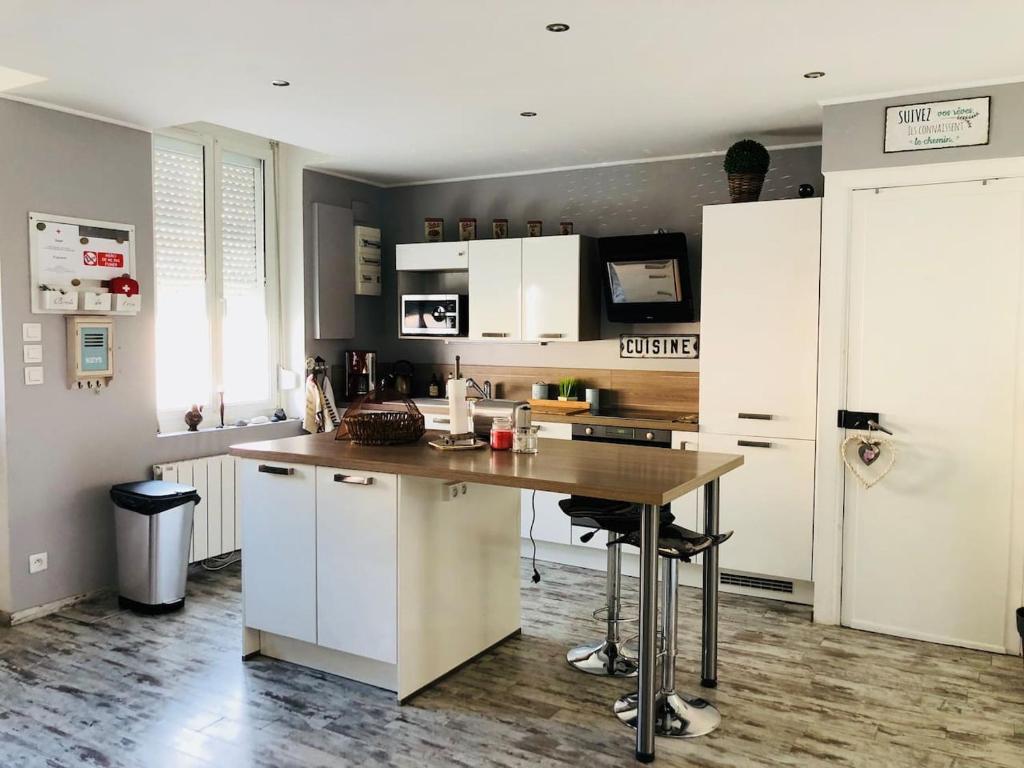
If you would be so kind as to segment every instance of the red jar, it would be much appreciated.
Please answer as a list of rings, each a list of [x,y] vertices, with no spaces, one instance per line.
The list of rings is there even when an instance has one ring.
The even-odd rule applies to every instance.
[[[513,432],[511,424],[511,419],[507,417],[494,417],[490,433],[490,445],[493,450],[511,450],[513,443]]]

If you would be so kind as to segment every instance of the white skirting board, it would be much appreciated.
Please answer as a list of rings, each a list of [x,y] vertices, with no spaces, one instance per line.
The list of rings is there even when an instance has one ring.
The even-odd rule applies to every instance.
[[[195,487],[202,500],[195,508],[193,531],[189,562],[193,563],[241,549],[240,520],[236,505],[235,474],[235,459],[228,454],[153,465],[153,478]]]
[[[564,564],[589,569],[603,574],[606,569],[606,552],[595,548],[538,541],[536,553],[540,571],[543,578],[543,562]],[[792,580],[792,593],[740,586],[723,581],[720,586],[720,591],[813,606],[814,586],[812,582]],[[679,585],[689,587],[702,588],[703,582],[702,566],[697,562],[679,564]],[[635,550],[631,552],[628,548],[623,550],[622,571],[625,576],[639,577],[639,557]],[[528,560],[532,557],[532,547],[529,539],[521,539],[521,557]],[[722,570],[722,576],[727,579],[729,575],[758,577],[754,574],[746,574]]]

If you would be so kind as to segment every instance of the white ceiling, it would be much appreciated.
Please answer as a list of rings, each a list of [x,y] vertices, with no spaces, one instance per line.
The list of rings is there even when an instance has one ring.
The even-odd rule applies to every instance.
[[[773,146],[817,139],[820,129],[820,100],[897,91],[925,90],[982,80],[1024,77],[1019,33],[1024,29],[1024,2],[1017,0],[570,0],[200,0],[6,0],[0,31],[0,65],[48,78],[9,93],[152,128],[207,121],[328,153],[334,170],[388,184],[716,151],[742,136],[755,136]],[[543,28],[555,20],[571,24],[571,31],[554,35]],[[801,73],[821,69],[829,74],[821,80],[804,80]],[[273,78],[291,80],[290,88],[270,87]],[[523,109],[540,113],[535,119],[518,117]]]

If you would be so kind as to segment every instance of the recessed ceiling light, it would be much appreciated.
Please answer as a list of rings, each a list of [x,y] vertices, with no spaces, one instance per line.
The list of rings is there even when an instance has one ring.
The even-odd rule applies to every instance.
[[[524,111],[520,113],[520,116],[529,118],[532,117],[536,117],[538,113],[531,111]]]
[[[564,32],[570,29],[569,25],[565,23],[552,23],[545,26],[546,30],[552,32]]]
[[[290,82],[286,80],[280,79],[276,79],[271,81],[272,86],[279,87],[286,87],[290,86]]]
[[[804,73],[803,77],[807,79],[816,79],[824,77],[826,73],[822,71],[809,71],[811,72]]]

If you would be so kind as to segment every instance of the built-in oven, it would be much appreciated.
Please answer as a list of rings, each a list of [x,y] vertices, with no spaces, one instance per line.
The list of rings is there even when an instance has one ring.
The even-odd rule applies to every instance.
[[[405,336],[437,336],[441,337],[466,336],[468,329],[467,296],[456,294],[403,294],[401,298],[401,334]]]
[[[593,423],[572,424],[572,440],[652,446],[666,448],[671,448],[671,430],[639,428],[605,425]]]

